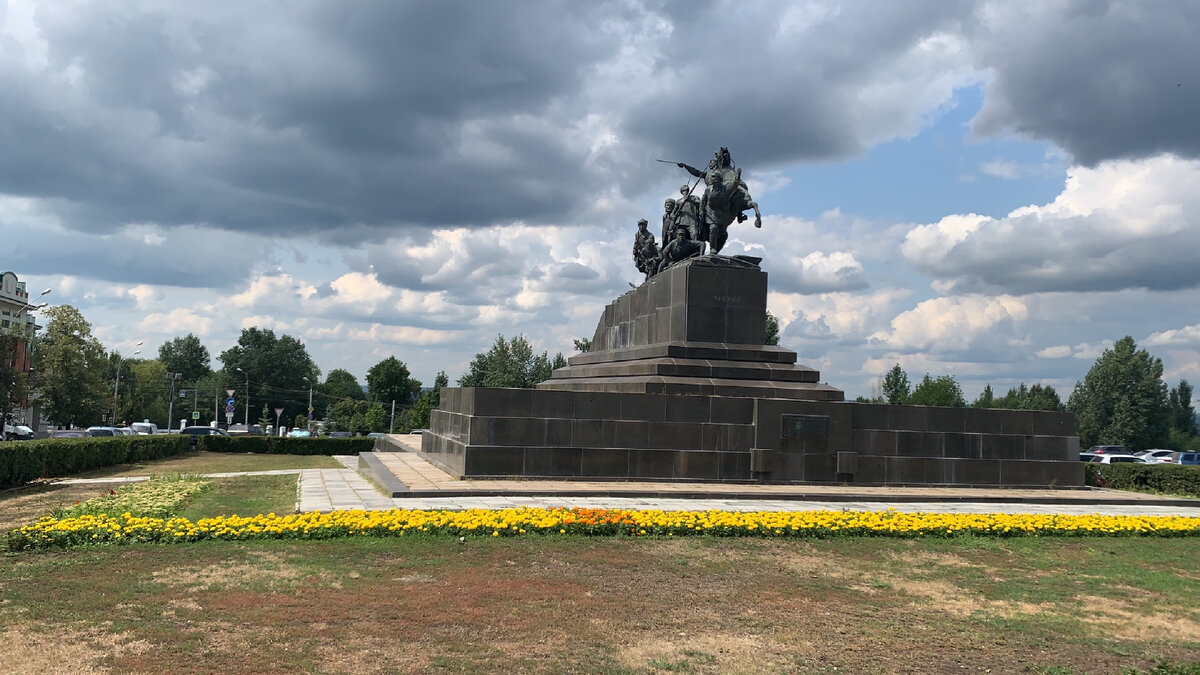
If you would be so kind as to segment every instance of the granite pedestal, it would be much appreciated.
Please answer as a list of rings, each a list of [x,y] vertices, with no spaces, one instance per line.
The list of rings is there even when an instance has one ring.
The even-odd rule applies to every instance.
[[[1084,482],[1072,417],[1067,413],[878,405],[843,402],[843,392],[819,381],[818,371],[797,364],[795,352],[764,344],[766,273],[736,260],[715,256],[676,265],[608,305],[593,337],[593,351],[573,357],[536,389],[445,388],[422,441],[421,455],[460,477],[557,477],[567,479],[651,479],[697,481],[851,483],[868,485],[1079,486]]]

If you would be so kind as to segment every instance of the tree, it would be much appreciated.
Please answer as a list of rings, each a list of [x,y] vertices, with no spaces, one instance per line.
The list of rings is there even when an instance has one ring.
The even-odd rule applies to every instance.
[[[364,421],[367,428],[365,433],[379,432],[383,432],[387,431],[388,423],[388,415],[381,403],[373,403],[364,415]]]
[[[1139,350],[1131,336],[1125,336],[1099,357],[1082,381],[1078,381],[1067,403],[1067,409],[1075,414],[1077,434],[1083,447],[1099,444],[1121,444],[1135,450],[1164,446],[1169,440],[1170,419],[1167,386],[1161,379],[1163,368],[1161,360],[1151,356],[1145,349]]]
[[[421,382],[411,377],[409,370],[406,364],[392,355],[376,364],[368,370],[366,378],[371,400],[382,403],[394,401],[398,405],[406,405],[413,401],[419,393],[421,388]]]
[[[976,408],[996,408],[997,406],[993,391],[989,383],[985,385],[984,389],[976,400],[972,402],[971,407]]]
[[[333,431],[345,431],[358,432],[365,424],[365,416],[369,409],[369,404],[365,401],[348,399],[344,399],[334,403],[327,407],[324,430],[328,432]]]
[[[910,385],[907,375],[898,363],[883,377],[883,394],[887,403],[893,405],[902,405],[907,402],[910,394]]]
[[[956,378],[950,375],[944,375],[934,378],[927,373],[913,391],[906,403],[910,405],[958,407],[965,407],[966,403]]]
[[[340,399],[366,400],[366,395],[354,375],[343,369],[334,369],[329,372],[324,383],[321,387],[322,394]]]
[[[284,407],[284,417],[289,419],[302,412],[307,413],[309,383],[318,381],[320,371],[311,358],[302,342],[286,334],[276,337],[271,329],[243,328],[237,344],[219,355],[218,359],[223,364],[224,380],[237,390],[239,413],[246,402],[245,381],[249,378],[251,406],[263,403],[273,407]]]
[[[578,338],[573,340],[574,347],[577,351],[585,353],[591,351],[592,341],[590,338]]]
[[[121,395],[116,420],[128,422],[165,419],[168,411],[167,394],[165,387],[166,368],[159,360],[127,359],[123,367],[124,373],[121,380]],[[194,398],[189,396],[184,406],[182,399],[176,401],[175,410],[183,408],[191,410]]]
[[[159,361],[163,363],[167,372],[174,372],[181,373],[183,383],[193,384],[211,372],[211,360],[209,351],[200,341],[198,337],[190,333],[185,336],[173,338],[160,346],[158,353]]]
[[[448,385],[448,378],[443,370],[436,376],[433,390],[423,392],[404,417],[401,426],[401,431],[405,433],[410,432],[415,429],[425,429],[429,428],[431,412],[440,404],[440,392],[442,388]]]
[[[465,387],[496,387],[531,388],[538,383],[549,378],[553,369],[566,366],[566,359],[559,353],[551,360],[546,351],[535,357],[532,348],[523,335],[519,335],[507,341],[503,335],[498,335],[496,341],[487,353],[478,353],[469,365],[469,371],[459,379],[459,385]]]
[[[1191,401],[1193,389],[1188,380],[1181,380],[1178,386],[1171,389],[1168,395],[1168,402],[1170,410],[1170,425],[1172,429],[1180,431],[1189,436],[1196,436],[1195,411]]]
[[[1028,387],[1022,382],[1018,387],[1010,388],[1003,398],[999,399],[996,407],[1008,409],[1027,410],[1062,411],[1065,407],[1057,393],[1052,386],[1037,384]]]
[[[780,337],[779,320],[767,309],[765,323],[765,345],[778,345]]]
[[[37,386],[41,392],[46,417],[55,422],[75,426],[86,426],[98,423],[111,401],[105,382],[107,359],[104,348],[91,333],[91,326],[77,309],[69,305],[59,305],[45,309],[44,315],[48,320],[44,336],[34,344],[34,368],[37,373]]]

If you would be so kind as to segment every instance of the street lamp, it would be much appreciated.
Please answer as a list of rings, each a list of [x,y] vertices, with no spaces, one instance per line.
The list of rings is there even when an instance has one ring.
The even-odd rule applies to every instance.
[[[313,415],[312,399],[313,393],[313,384],[309,377],[303,377],[303,380],[309,383],[308,412],[307,420],[308,420],[307,428],[311,432],[312,427]]]
[[[246,400],[245,403],[245,425],[248,434],[250,429],[249,422],[250,396],[249,385],[249,380],[248,373],[239,366],[236,370],[243,373],[245,377]]]
[[[114,386],[114,399],[112,413],[112,418],[113,426],[116,426],[118,401],[118,396],[120,377],[120,370],[123,362],[123,358],[118,351],[118,359],[115,383]],[[133,356],[140,354],[142,350],[138,349],[133,352]],[[140,347],[144,342],[139,340],[134,347]]]

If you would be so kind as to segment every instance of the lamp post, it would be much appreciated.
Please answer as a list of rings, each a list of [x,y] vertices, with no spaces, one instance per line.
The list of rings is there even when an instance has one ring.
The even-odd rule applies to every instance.
[[[312,400],[313,394],[313,384],[309,377],[303,377],[303,380],[309,383],[308,411],[307,420],[307,427],[310,432],[312,428],[313,414]]]
[[[239,367],[235,369],[243,374],[245,377],[246,400],[245,403],[245,425],[248,433],[250,428],[249,423],[250,396],[249,387],[249,380],[248,373]]]
[[[118,407],[118,396],[120,377],[120,372],[123,361],[123,357],[118,353],[118,359],[116,375],[114,387],[114,399],[112,413],[112,426],[116,426]],[[138,349],[133,352],[133,356],[140,354],[142,350]],[[134,347],[140,347],[144,342],[139,340]]]

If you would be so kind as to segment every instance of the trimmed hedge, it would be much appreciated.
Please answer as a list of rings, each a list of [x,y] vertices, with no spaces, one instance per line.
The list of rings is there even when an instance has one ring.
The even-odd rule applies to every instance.
[[[1137,490],[1200,497],[1200,466],[1176,466],[1160,464],[1119,463],[1099,466],[1099,470],[1106,480],[1108,488]]]
[[[191,439],[185,436],[135,436],[95,437],[72,439],[46,439],[0,443],[0,490],[22,485],[38,478],[61,477],[97,468],[166,457],[181,454],[188,451]]]
[[[295,438],[260,436],[212,436],[197,436],[197,449],[215,452],[304,455],[350,455],[374,450],[375,439],[367,437],[348,438],[306,437]]]

